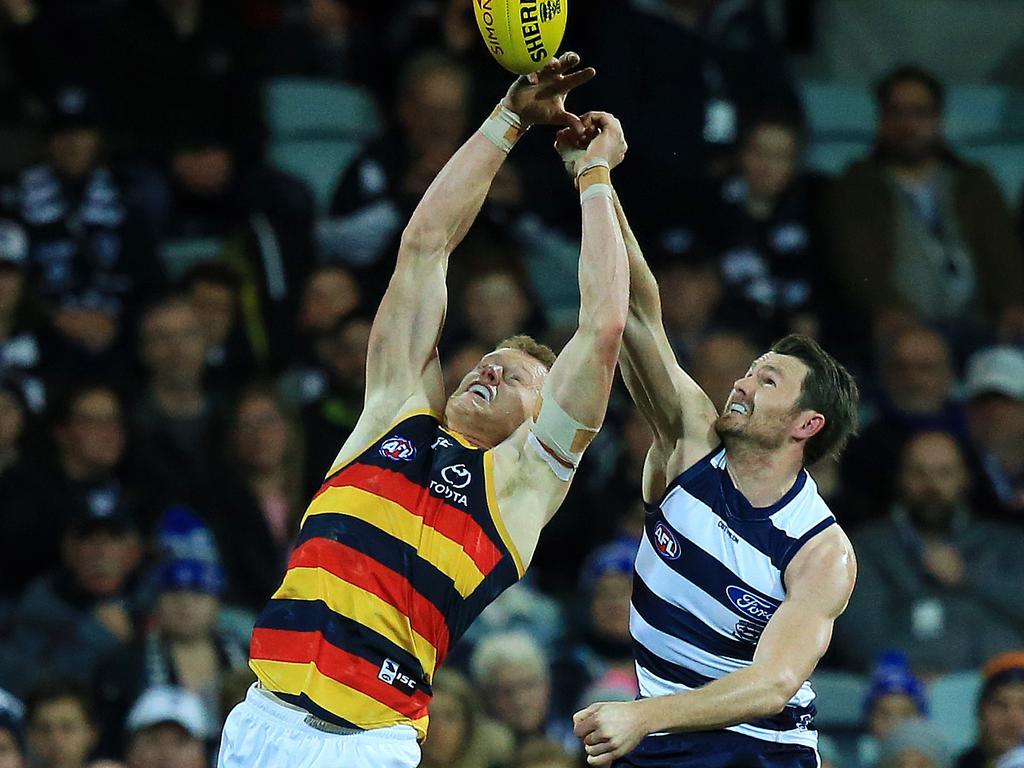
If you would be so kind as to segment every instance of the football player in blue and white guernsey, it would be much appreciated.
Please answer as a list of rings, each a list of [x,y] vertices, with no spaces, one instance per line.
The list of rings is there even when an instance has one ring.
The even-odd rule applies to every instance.
[[[590,765],[673,768],[744,766],[817,768],[814,693],[808,680],[829,644],[834,623],[847,606],[857,576],[853,547],[819,494],[805,467],[839,452],[856,427],[858,391],[852,376],[811,338],[789,335],[756,359],[734,385],[721,415],[697,384],[678,365],[663,326],[658,288],[616,197],[615,206],[627,248],[630,270],[630,304],[620,363],[630,394],[655,432],[644,470],[645,532],[636,558],[630,624],[641,695],[635,702],[595,703],[574,715],[576,735],[583,740]],[[558,149],[565,157],[574,147],[565,132]]]

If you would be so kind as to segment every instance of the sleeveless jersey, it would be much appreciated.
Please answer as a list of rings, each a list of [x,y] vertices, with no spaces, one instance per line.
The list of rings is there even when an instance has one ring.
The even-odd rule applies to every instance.
[[[683,472],[668,488],[658,505],[647,505],[645,532],[636,558],[630,624],[641,696],[660,696],[697,688],[751,664],[760,635],[787,593],[783,579],[786,566],[807,541],[836,522],[807,472],[803,470],[787,494],[770,508],[754,508],[735,487],[726,471],[726,451],[720,448]],[[816,747],[814,692],[806,681],[780,715],[734,726],[727,730],[769,742]]]
[[[435,414],[420,412],[404,417],[351,462],[331,472],[307,510],[282,584],[259,617],[251,641],[250,664],[264,688],[318,717],[340,726],[370,729],[403,724],[415,727],[421,740],[426,735],[432,676],[450,649],[480,612],[523,574],[523,566],[507,534],[496,505],[491,452],[471,446],[462,437],[443,428]]]

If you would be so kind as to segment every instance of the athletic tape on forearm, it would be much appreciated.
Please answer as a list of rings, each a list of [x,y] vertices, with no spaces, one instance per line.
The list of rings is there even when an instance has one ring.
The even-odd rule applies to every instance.
[[[581,204],[595,197],[601,197],[612,198],[612,191],[610,173],[607,161],[599,158],[595,158],[587,163],[577,176],[578,187],[580,191]]]
[[[500,149],[507,154],[527,130],[523,125],[521,118],[511,110],[499,103],[491,114],[480,127],[479,131]]]
[[[597,434],[599,430],[580,423],[563,410],[545,382],[541,396],[541,404],[530,437],[530,442],[553,471],[561,480],[568,480],[578,465],[585,450]]]

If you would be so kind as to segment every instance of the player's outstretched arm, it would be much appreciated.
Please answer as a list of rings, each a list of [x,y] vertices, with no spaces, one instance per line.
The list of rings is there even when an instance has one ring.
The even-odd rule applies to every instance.
[[[546,396],[555,398],[560,407],[575,420],[595,431],[603,422],[627,314],[629,282],[625,247],[613,206],[610,168],[620,162],[628,148],[618,119],[607,113],[591,112],[585,118],[596,135],[576,163],[580,186],[582,214],[582,239],[578,272],[581,301],[577,330],[558,356],[549,373],[545,386]]]
[[[833,526],[810,541],[786,569],[787,597],[772,617],[759,640],[751,666],[692,691],[622,703],[597,703],[575,714],[575,734],[583,739],[590,765],[608,765],[629,752],[649,733],[680,731],[685,732],[715,730],[780,713],[811,674],[828,647],[834,623],[846,608],[856,580],[856,561],[848,538],[837,526]]]
[[[451,158],[425,193],[403,233],[395,270],[377,313],[371,334],[367,361],[366,410],[395,411],[405,403],[409,407],[431,407],[438,410],[443,406],[443,392],[435,348],[446,311],[447,294],[445,282],[448,258],[475,220],[496,174],[515,141],[532,125],[544,123],[572,126],[581,131],[579,119],[565,110],[565,95],[594,76],[594,69],[575,70],[580,58],[571,52],[549,62],[540,72],[517,79],[491,117]]]
[[[632,398],[651,426],[655,435],[655,443],[645,471],[644,488],[645,500],[652,501],[661,494],[666,484],[665,470],[672,464],[672,475],[677,474],[709,452],[718,441],[712,428],[718,413],[713,403],[695,381],[679,366],[664,327],[659,287],[628,221],[620,200],[615,196],[615,208],[627,250],[630,275],[630,302],[621,358],[623,377]]]

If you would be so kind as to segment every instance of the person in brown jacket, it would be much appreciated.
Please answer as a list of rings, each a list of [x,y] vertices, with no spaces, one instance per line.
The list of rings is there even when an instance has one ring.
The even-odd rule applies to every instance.
[[[945,330],[955,340],[968,342],[994,329],[1006,340],[1024,339],[1024,259],[1009,209],[989,171],[956,158],[944,141],[944,87],[926,70],[910,66],[894,70],[876,86],[879,115],[875,150],[870,156],[851,165],[828,193],[825,208],[825,225],[836,277],[853,309],[861,311],[874,322],[877,337],[911,322],[927,322]]]

